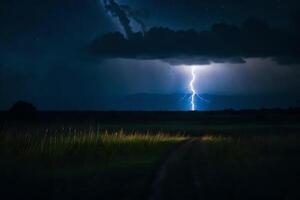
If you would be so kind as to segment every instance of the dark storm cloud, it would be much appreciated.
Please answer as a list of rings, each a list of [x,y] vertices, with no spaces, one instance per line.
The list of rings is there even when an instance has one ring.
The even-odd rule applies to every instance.
[[[126,12],[116,1],[112,0],[103,0],[105,8],[114,16],[118,18],[120,22],[123,27],[127,37],[130,38],[133,33],[132,28],[130,25],[130,21],[129,17],[128,17]]]
[[[117,17],[124,30],[126,34],[127,38],[131,38],[133,35],[133,29],[131,26],[131,20],[133,20],[140,25],[142,32],[145,33],[146,31],[146,24],[144,23],[144,19],[148,17],[147,16],[144,12],[137,10],[132,9],[129,5],[121,5],[114,0],[103,0],[103,2],[105,9],[111,13],[114,17]]]
[[[221,58],[209,57],[194,57],[184,56],[186,57],[167,58],[161,59],[161,60],[170,64],[171,65],[209,65],[211,62],[219,64],[220,63],[240,64],[243,64],[247,62],[243,59],[239,57],[225,57]]]
[[[144,21],[145,19],[149,18],[149,13],[146,11],[135,10],[130,7],[131,6],[125,5],[127,6],[123,6],[123,10],[124,8],[127,12],[129,17],[136,21],[139,25],[143,33],[145,33],[147,31],[147,27]]]
[[[168,61],[171,63],[184,64],[206,64],[210,62],[223,63],[221,62],[240,63],[244,63],[243,58],[259,57],[262,58],[271,57],[279,63],[286,63],[290,64],[299,63],[299,42],[299,15],[294,20],[294,29],[270,27],[266,22],[253,18],[245,21],[239,26],[230,25],[225,23],[214,24],[209,31],[204,31],[198,32],[194,30],[187,30],[175,31],[168,28],[158,27],[152,28],[144,34],[138,33],[133,33],[132,37],[127,39],[121,34],[117,32],[104,35],[95,40],[92,44],[90,49],[93,54],[103,58],[125,58],[148,59],[160,59]]]

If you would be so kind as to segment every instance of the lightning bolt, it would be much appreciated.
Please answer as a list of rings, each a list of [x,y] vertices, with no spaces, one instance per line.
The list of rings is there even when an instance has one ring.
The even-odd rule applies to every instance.
[[[192,78],[189,85],[190,86],[190,90],[192,93],[190,98],[191,110],[194,111],[196,110],[195,97],[196,99],[197,93],[195,89],[194,84],[196,79],[196,75],[195,72],[196,68],[197,67],[193,66],[191,68],[191,76]]]
[[[197,78],[197,74],[196,72],[198,65],[191,65],[190,67],[189,65],[187,69],[190,70],[191,78],[191,79],[187,88],[191,92],[188,94],[190,94],[188,99],[189,99],[191,107],[190,108],[191,111],[195,111],[199,109],[197,109],[196,100],[198,99],[205,103],[210,103],[210,101],[200,96],[197,92],[195,87],[195,83]],[[187,95],[187,94],[181,99],[184,100]]]

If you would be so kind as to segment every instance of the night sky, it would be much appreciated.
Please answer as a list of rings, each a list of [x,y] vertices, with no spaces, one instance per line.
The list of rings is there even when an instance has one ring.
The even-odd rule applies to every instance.
[[[0,110],[8,109],[15,101],[24,100],[32,103],[42,110],[190,110],[190,95],[191,67],[196,66],[196,79],[194,85],[199,96],[196,100],[198,110],[254,108],[291,107],[300,106],[300,0],[141,0],[10,0],[0,0]]]

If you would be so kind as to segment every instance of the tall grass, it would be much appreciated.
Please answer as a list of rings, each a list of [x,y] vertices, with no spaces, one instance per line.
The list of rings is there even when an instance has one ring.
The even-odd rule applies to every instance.
[[[174,144],[186,139],[183,135],[170,135],[161,132],[153,133],[125,132],[121,130],[116,132],[98,131],[90,129],[83,130],[69,129],[61,129],[53,131],[53,126],[51,130],[38,128],[36,129],[20,129],[16,131],[11,131],[14,129],[8,129],[0,133],[0,187],[6,193],[1,196],[9,196],[5,199],[40,199],[142,199],[148,185],[148,180],[156,166],[156,162],[160,160],[161,154]]]
[[[233,136],[211,135],[207,135],[202,137],[202,141],[205,147],[207,153],[216,158],[225,159],[231,158],[235,160],[243,159],[244,160],[266,158],[264,157],[270,158],[270,156],[285,157],[288,153],[293,155],[299,152],[300,137],[296,134],[283,134],[261,135],[257,135],[237,135]]]
[[[170,135],[163,133],[152,133],[140,134],[137,132],[126,133],[121,130],[113,133],[98,131],[90,131],[92,130],[78,132],[74,130],[71,132],[55,134],[49,134],[46,128],[43,132],[36,133],[14,134],[7,132],[2,132],[0,136],[0,155],[4,156],[8,158],[13,158],[19,160],[33,160],[69,163],[94,162],[108,162],[125,159],[125,160],[142,158],[149,159],[156,156],[161,153],[162,150],[173,144],[185,139],[185,137],[180,135]]]

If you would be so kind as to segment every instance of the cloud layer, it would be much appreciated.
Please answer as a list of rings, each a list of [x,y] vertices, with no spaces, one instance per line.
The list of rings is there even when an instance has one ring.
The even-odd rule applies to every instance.
[[[118,32],[105,34],[93,41],[90,47],[90,51],[92,54],[102,58],[124,58],[147,59],[159,59],[164,60],[172,64],[206,64],[212,62],[221,63],[219,62],[239,63],[243,63],[245,58],[257,57],[258,58],[272,58],[280,64],[295,64],[300,62],[299,53],[300,34],[299,29],[299,16],[294,16],[293,26],[289,28],[279,28],[269,26],[266,22],[256,19],[248,19],[239,26],[230,25],[225,23],[219,23],[212,26],[210,30],[198,32],[194,30],[187,30],[175,31],[168,28],[160,27],[153,27],[144,34],[139,32],[135,33],[128,39]]]

